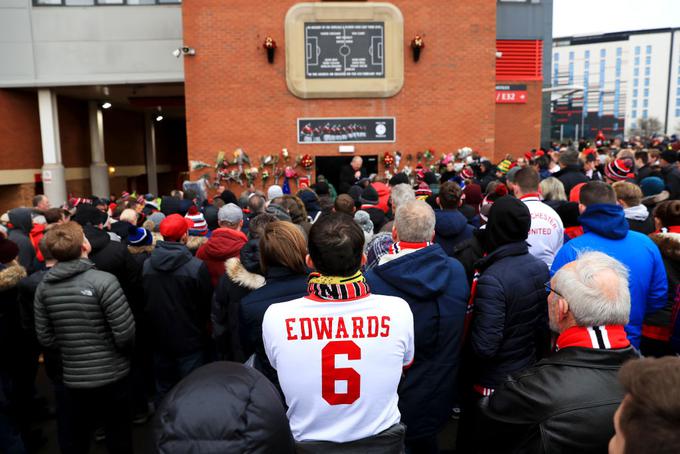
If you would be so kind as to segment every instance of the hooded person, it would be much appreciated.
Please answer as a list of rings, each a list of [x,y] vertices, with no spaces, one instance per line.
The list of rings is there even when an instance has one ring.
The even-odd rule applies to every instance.
[[[557,254],[551,268],[553,274],[563,266],[575,260],[584,251],[588,250],[604,252],[622,263],[629,268],[631,276],[636,277],[629,281],[631,300],[630,319],[626,331],[632,345],[639,349],[642,324],[645,316],[663,308],[667,303],[667,276],[659,250],[647,236],[630,230],[622,207],[616,204],[616,193],[612,187],[602,182],[592,181],[581,187],[579,209],[581,215],[579,220],[583,227],[584,234],[567,242]]]
[[[378,266],[367,272],[366,277],[369,287],[377,294],[403,298],[409,305],[414,317],[415,359],[399,389],[399,408],[402,414],[402,420],[406,425],[406,447],[416,452],[427,446],[431,449],[437,445],[437,434],[449,418],[450,410],[454,404],[465,316],[469,292],[464,269],[458,261],[449,257],[439,244],[432,244],[431,240],[435,234],[435,213],[425,201],[411,201],[398,208],[393,229],[395,243],[391,246],[389,254],[382,257]],[[442,186],[442,191],[446,190],[446,185],[454,184],[446,181]]]
[[[199,368],[183,380],[172,390],[156,413],[153,424],[154,453],[163,454],[184,454],[190,452],[217,453],[269,453],[294,454],[295,449],[284,407],[276,389],[258,370],[233,362],[217,362]]]
[[[624,210],[624,214],[629,224],[630,229],[644,234],[648,235],[656,230],[653,218],[650,214],[647,207],[641,203],[642,196],[642,192],[640,188],[637,184],[627,181],[620,181],[612,185],[616,193],[618,204],[622,206]]]
[[[440,209],[435,211],[436,222],[434,242],[440,245],[449,256],[452,256],[457,245],[471,237],[474,230],[473,226],[469,224],[467,219],[459,210],[463,193],[459,185],[451,181],[447,181],[441,185],[436,201]]]
[[[148,318],[154,344],[154,362],[156,378],[157,403],[182,378],[203,364],[205,347],[209,338],[207,330],[213,288],[207,266],[200,260],[192,256],[186,245],[190,221],[178,214],[172,214],[164,219],[159,229],[164,240],[157,243],[149,259],[145,261],[143,269],[143,284],[146,303],[145,308]]]
[[[213,286],[217,285],[220,278],[225,272],[225,263],[229,258],[238,257],[242,247],[246,244],[247,240],[246,235],[241,230],[243,226],[243,211],[237,206],[230,203],[219,209],[218,216],[218,222],[220,227],[214,231],[208,241],[199,248],[195,256],[203,261],[208,268]]]
[[[373,237],[373,224],[368,213],[366,211],[360,210],[354,213],[354,219],[361,228],[364,233],[365,238],[365,242],[364,249],[368,248],[368,245]]]
[[[30,274],[38,270],[41,266],[37,258],[36,252],[31,242],[30,233],[33,227],[32,216],[32,210],[28,208],[16,208],[9,211],[8,215],[11,226],[8,236],[8,239],[14,242],[19,247],[18,262],[25,268],[27,273]]]

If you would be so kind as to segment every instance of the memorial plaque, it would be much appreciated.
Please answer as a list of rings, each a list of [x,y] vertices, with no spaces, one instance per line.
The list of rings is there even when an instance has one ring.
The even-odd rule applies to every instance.
[[[393,116],[383,118],[298,118],[297,125],[298,133],[298,143],[303,144],[338,143],[383,142],[394,142],[396,135],[396,120]]]
[[[310,79],[339,78],[385,78],[385,57],[384,46],[385,22],[354,22],[350,23],[312,22],[305,22],[304,26],[305,40],[305,78]]]

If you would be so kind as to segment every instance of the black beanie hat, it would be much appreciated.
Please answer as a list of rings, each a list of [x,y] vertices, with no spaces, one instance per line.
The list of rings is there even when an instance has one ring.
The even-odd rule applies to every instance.
[[[661,152],[660,157],[660,158],[665,160],[666,161],[671,164],[674,163],[678,160],[678,153],[672,150],[665,150]]]
[[[8,239],[5,239],[0,236],[0,264],[5,264],[10,262],[16,258],[19,253],[19,249],[16,243]]]
[[[408,176],[404,173],[400,172],[391,177],[389,181],[389,186],[393,187],[399,184],[410,184]]]
[[[107,214],[103,212],[94,206],[89,204],[80,204],[77,208],[73,220],[79,224],[84,227],[88,224],[95,226],[102,224],[106,222],[108,218]]]
[[[503,196],[495,201],[490,210],[489,215],[489,219],[486,228],[486,246],[487,252],[491,252],[501,246],[507,244],[526,240],[531,226],[531,215],[526,205],[521,201],[511,196]]]
[[[238,205],[238,200],[234,193],[231,191],[227,189],[222,192],[219,197],[221,199],[225,202],[225,205],[231,203]]]
[[[362,204],[371,205],[377,205],[379,202],[379,198],[378,194],[376,190],[373,186],[369,184],[366,188],[364,188],[359,199]]]

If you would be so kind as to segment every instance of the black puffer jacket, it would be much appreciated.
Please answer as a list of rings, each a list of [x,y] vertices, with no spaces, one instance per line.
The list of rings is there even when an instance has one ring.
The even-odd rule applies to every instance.
[[[83,229],[86,237],[91,245],[92,249],[89,255],[89,259],[95,264],[98,270],[108,272],[114,275],[118,280],[130,305],[135,307],[136,312],[138,306],[142,304],[141,267],[134,259],[128,250],[126,243],[113,241],[107,232],[88,224]]]
[[[214,454],[239,453],[264,454],[291,454],[295,452],[293,440],[281,399],[273,385],[258,371],[237,363],[227,362],[216,362],[197,369],[172,389],[155,415],[153,426],[154,451],[161,454],[182,454],[191,453]]]
[[[198,259],[193,257],[187,247],[182,243],[160,241],[144,264],[143,273],[144,294],[146,302],[146,311],[152,330],[152,335],[157,350],[169,355],[184,356],[200,351],[205,346],[212,294],[211,280],[206,265]]]
[[[9,211],[8,216],[13,228],[9,230],[8,239],[16,243],[19,248],[18,262],[25,268],[28,274],[30,274],[40,269],[41,265],[37,259],[35,250],[31,242],[29,235],[32,228],[32,223],[31,210],[27,208],[16,208]]]
[[[36,332],[39,342],[47,348],[58,348],[61,354],[64,384],[76,388],[93,388],[112,383],[126,376],[129,371],[128,355],[134,343],[135,323],[124,294],[116,278],[112,274],[96,270],[94,264],[86,258],[59,263],[51,268],[37,289],[34,304]]]
[[[613,416],[623,397],[623,391],[617,380],[617,373],[623,363],[638,356],[633,347],[619,349],[592,349],[580,347],[568,347],[539,362],[534,366],[507,379],[490,398],[486,398],[481,402],[484,418],[478,425],[483,427],[484,435],[478,440],[479,452],[528,453],[605,453],[610,439],[614,433]]]
[[[12,368],[16,362],[17,350],[23,346],[24,339],[21,327],[20,304],[18,298],[18,286],[21,280],[26,277],[26,270],[15,261],[7,265],[0,264],[0,371],[6,371]]]
[[[478,280],[471,331],[471,344],[476,360],[476,384],[491,388],[498,386],[508,375],[522,370],[532,365],[548,347],[549,332],[548,328],[547,297],[544,285],[550,278],[550,273],[545,263],[528,253],[527,242],[521,241],[500,246],[476,264],[481,274]]]

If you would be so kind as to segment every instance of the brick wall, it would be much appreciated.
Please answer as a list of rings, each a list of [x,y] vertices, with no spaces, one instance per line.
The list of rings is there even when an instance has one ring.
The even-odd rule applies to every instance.
[[[230,151],[241,146],[252,156],[275,153],[285,146],[294,154],[337,155],[337,145],[297,145],[296,117],[397,116],[397,142],[393,144],[356,144],[357,154],[378,154],[398,150],[412,154],[432,147],[437,153],[453,151],[463,146],[470,146],[491,157],[495,151],[495,107],[493,94],[495,85],[495,0],[482,0],[465,2],[428,0],[415,1],[397,0],[391,2],[400,8],[404,17],[405,81],[403,89],[393,98],[373,99],[300,100],[287,91],[285,76],[284,16],[295,1],[284,0],[263,4],[245,0],[205,0],[198,2],[183,2],[184,42],[196,49],[196,56],[184,58],[188,149],[190,158],[213,163],[218,150]],[[413,62],[409,43],[416,34],[423,34],[426,46],[417,65]],[[274,65],[268,64],[262,44],[266,35],[271,35],[278,43]]]
[[[517,158],[523,156],[528,150],[540,148],[542,96],[540,81],[503,81],[502,84],[527,84],[527,104],[496,104],[496,153],[499,158],[509,153]]]
[[[42,153],[37,96],[35,92],[0,89],[0,170],[11,169],[40,168],[42,164]]]

